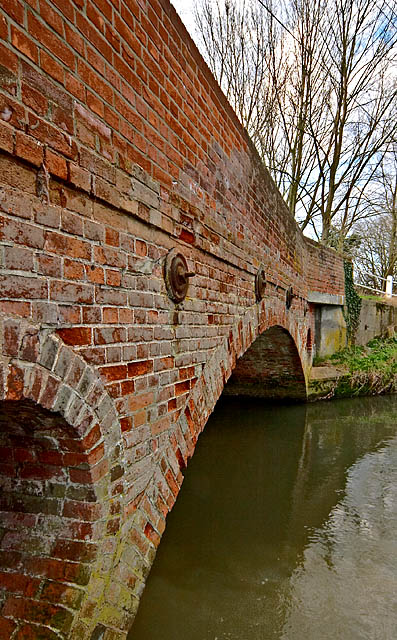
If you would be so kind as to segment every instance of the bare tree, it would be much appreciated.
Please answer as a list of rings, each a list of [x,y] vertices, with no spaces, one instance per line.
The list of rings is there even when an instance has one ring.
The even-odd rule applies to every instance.
[[[282,0],[273,6],[273,0],[257,0],[250,2],[243,0],[197,0],[196,19],[199,43],[211,69],[250,135],[283,194],[290,209],[305,230],[310,225],[323,242],[328,243],[331,226],[340,228],[341,243],[357,221],[367,216],[366,196],[396,133],[396,21],[397,0]]]
[[[384,280],[391,275],[397,281],[397,150],[386,156],[380,169],[376,187],[370,197],[369,209],[373,212],[374,217],[356,225],[355,232],[360,238],[361,242],[355,258],[355,265],[358,278],[362,284],[384,290]]]

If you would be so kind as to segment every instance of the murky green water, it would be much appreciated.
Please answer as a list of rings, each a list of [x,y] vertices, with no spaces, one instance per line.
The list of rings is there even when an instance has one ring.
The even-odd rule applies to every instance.
[[[291,407],[269,406],[225,398],[218,405],[198,443],[195,455],[189,465],[180,495],[171,514],[129,640],[264,640],[278,638],[285,640],[395,640],[397,636],[397,396],[372,399],[358,399]]]

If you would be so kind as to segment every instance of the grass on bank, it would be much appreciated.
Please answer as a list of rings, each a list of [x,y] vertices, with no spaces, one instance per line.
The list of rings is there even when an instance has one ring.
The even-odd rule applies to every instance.
[[[344,395],[344,391],[358,395],[364,393],[373,395],[391,392],[397,392],[397,337],[391,338],[376,338],[372,340],[365,346],[348,347],[336,353],[329,358],[329,362],[335,366],[341,367],[351,374],[345,390],[341,387],[339,395]]]

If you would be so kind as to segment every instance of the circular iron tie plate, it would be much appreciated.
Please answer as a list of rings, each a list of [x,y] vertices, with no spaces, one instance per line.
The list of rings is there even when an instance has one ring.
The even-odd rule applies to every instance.
[[[184,256],[175,249],[173,249],[167,254],[164,266],[164,277],[168,295],[174,302],[179,303],[183,301],[187,294],[189,283],[189,278],[193,277],[196,274],[193,272],[189,272],[187,262]]]
[[[258,302],[264,298],[267,281],[266,278],[266,274],[265,270],[262,265],[258,270],[255,279],[255,288],[256,298]]]

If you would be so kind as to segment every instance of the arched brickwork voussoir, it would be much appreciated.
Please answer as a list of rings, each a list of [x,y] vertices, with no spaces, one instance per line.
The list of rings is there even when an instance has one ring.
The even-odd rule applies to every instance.
[[[174,504],[182,484],[183,478],[182,471],[193,454],[199,435],[202,431],[238,361],[261,336],[275,326],[291,349],[294,359],[289,363],[295,367],[293,374],[299,376],[299,384],[304,396],[306,392],[305,370],[310,366],[305,348],[308,319],[286,311],[283,301],[272,299],[251,307],[239,321],[232,328],[229,335],[215,351],[205,365],[194,387],[178,420],[164,439],[162,449],[156,452],[156,464],[152,467],[154,471],[134,506],[134,511],[128,523],[129,532],[123,536],[123,547],[120,554],[119,570],[133,565],[135,578],[134,605],[130,612],[134,615],[146,578],[154,559],[156,550],[165,526],[165,517]]]
[[[121,530],[122,470],[119,460],[120,425],[113,404],[96,372],[55,335],[24,320],[1,315],[0,320],[1,349],[0,372],[0,480],[1,484],[0,513],[0,638],[30,638],[83,640],[91,637],[100,617],[105,588],[110,578],[109,569],[113,565]]]

